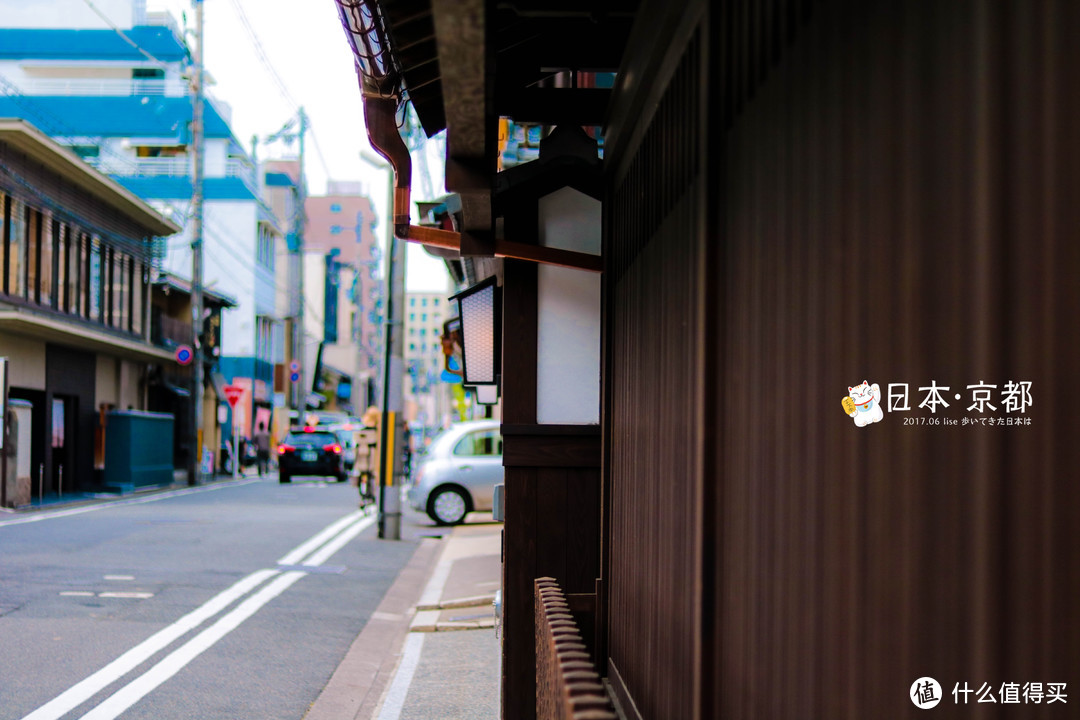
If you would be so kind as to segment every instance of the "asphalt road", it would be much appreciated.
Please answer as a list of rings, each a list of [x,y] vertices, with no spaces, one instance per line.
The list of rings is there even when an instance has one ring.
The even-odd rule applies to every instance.
[[[185,719],[301,719],[415,548],[415,540],[381,541],[375,537],[374,519],[358,514],[355,487],[300,477],[287,486],[270,479],[218,485],[71,510],[22,515],[0,515],[0,718]]]

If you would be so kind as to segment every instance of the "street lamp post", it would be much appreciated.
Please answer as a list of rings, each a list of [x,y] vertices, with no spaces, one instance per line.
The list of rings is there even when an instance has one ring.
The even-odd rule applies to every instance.
[[[388,229],[387,237],[386,307],[382,375],[382,403],[380,425],[380,484],[378,522],[379,537],[385,539],[400,539],[400,483],[394,480],[402,478],[403,436],[399,429],[403,415],[404,347],[402,315],[404,306],[406,252],[405,242],[397,239],[394,232],[394,171],[388,164],[361,152],[360,156],[363,161],[387,173],[387,210],[385,220]]]

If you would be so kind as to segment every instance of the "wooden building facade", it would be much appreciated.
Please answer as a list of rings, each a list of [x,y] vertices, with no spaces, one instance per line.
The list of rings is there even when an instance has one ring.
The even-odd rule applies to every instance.
[[[485,43],[483,53],[439,39],[440,84],[418,86],[415,101],[422,120],[448,127],[447,186],[489,209],[461,219],[463,252],[479,256],[497,240],[494,179],[485,186],[475,168],[494,171],[493,121],[516,112],[554,124],[595,125],[595,99],[602,96],[604,119],[601,415],[597,427],[546,427],[536,422],[536,264],[504,260],[504,432],[506,439],[504,718],[534,718],[532,579],[553,575],[594,623],[592,655],[624,717],[650,719],[915,717],[910,684],[924,675],[940,681],[950,717],[977,716],[984,706],[952,689],[991,687],[1001,716],[1006,685],[1076,683],[1080,669],[1080,548],[1072,519],[1080,508],[1072,380],[1080,357],[1078,199],[1080,96],[1080,8],[1059,0],[930,3],[775,0],[538,5],[433,2],[434,30],[469,25]],[[618,76],[613,90],[539,108],[522,82],[549,68],[596,69],[592,55],[618,48]],[[863,381],[880,386],[881,421],[859,426],[841,403]],[[382,2],[392,43],[408,45],[402,4]],[[583,35],[582,16],[598,27],[596,44],[574,56],[556,41]],[[517,242],[536,244],[536,230],[519,217],[500,229]]]

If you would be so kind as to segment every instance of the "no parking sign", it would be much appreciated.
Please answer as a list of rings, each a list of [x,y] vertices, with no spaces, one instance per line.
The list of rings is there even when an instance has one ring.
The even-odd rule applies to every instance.
[[[180,345],[175,352],[175,358],[179,365],[185,366],[191,363],[193,359],[193,349],[187,345]]]

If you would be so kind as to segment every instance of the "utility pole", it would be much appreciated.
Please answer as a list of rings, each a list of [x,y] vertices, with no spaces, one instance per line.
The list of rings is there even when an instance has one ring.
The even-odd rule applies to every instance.
[[[299,166],[298,173],[297,206],[294,219],[294,228],[298,269],[298,313],[294,326],[296,335],[294,339],[296,356],[300,364],[297,405],[298,418],[302,421],[306,410],[308,393],[307,374],[309,370],[307,366],[305,323],[304,258],[304,233],[306,221],[306,184],[304,168],[305,154],[305,138],[307,126],[306,115],[302,106],[298,109],[299,129]]]
[[[378,525],[378,536],[383,539],[400,539],[401,500],[400,493],[403,478],[404,418],[403,412],[404,352],[404,335],[403,330],[406,256],[406,242],[395,237],[393,212],[394,180],[393,170],[386,164],[361,153],[362,160],[387,172],[388,178],[388,197],[386,221],[388,229],[386,285],[386,307],[383,355],[382,406],[380,425],[380,483]]]
[[[189,486],[198,484],[202,450],[203,391],[204,377],[202,333],[203,329],[203,214],[204,138],[203,115],[204,107],[203,0],[193,0],[196,20],[196,45],[194,59],[195,65],[191,80],[192,92],[192,111],[191,140],[193,160],[192,201],[192,289],[191,293],[193,340],[193,375],[191,393],[191,416],[189,426],[190,449],[188,481]]]

